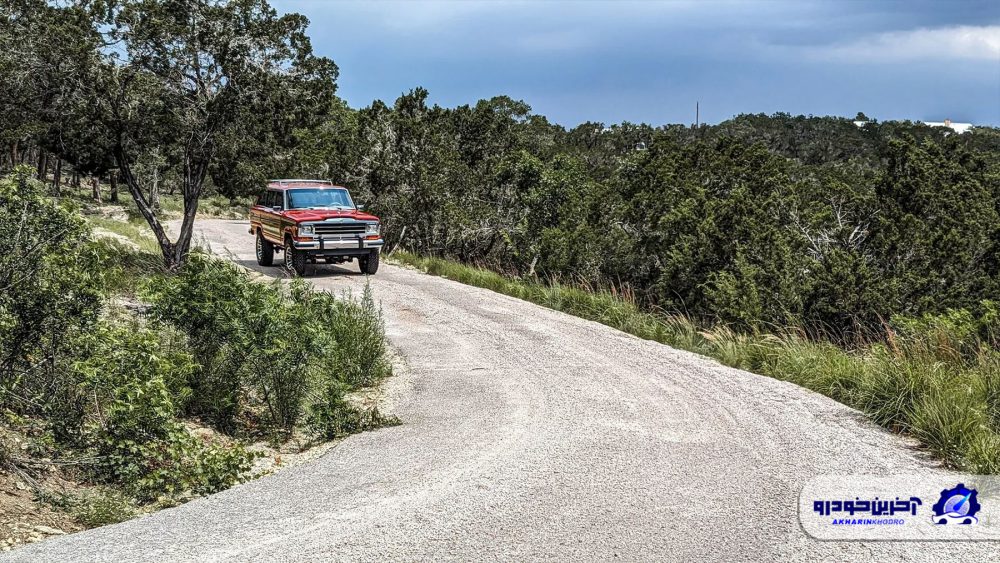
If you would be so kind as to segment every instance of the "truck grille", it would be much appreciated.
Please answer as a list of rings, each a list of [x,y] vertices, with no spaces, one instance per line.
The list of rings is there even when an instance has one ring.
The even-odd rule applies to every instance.
[[[328,234],[364,234],[366,227],[365,223],[315,223],[315,233],[319,235]]]

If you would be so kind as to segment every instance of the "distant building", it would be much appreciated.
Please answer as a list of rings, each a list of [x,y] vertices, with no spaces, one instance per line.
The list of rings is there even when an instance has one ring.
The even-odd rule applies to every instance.
[[[949,119],[947,119],[942,122],[920,122],[925,125],[933,127],[947,127],[960,134],[968,132],[974,125],[970,123],[957,123],[953,122]]]
[[[960,134],[968,132],[974,125],[970,123],[958,123],[952,122],[949,118],[942,122],[919,122],[925,125],[933,127],[946,127],[951,129],[956,133]],[[856,127],[862,128],[873,121],[868,120],[854,120],[853,123]]]

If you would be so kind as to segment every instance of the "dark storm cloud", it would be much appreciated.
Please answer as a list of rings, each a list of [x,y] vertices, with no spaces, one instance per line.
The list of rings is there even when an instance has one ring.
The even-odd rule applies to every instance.
[[[859,110],[881,119],[969,120],[977,123],[1000,124],[1000,11],[990,2],[499,2],[327,2],[322,1],[276,1],[279,10],[304,12],[312,21],[311,32],[317,52],[332,57],[341,67],[340,94],[357,108],[377,98],[390,102],[403,91],[419,85],[430,89],[432,101],[449,107],[502,93],[525,100],[537,111],[566,126],[585,121],[692,122],[694,102],[701,101],[703,120],[718,121],[739,113],[786,111],[791,113],[852,115]]]

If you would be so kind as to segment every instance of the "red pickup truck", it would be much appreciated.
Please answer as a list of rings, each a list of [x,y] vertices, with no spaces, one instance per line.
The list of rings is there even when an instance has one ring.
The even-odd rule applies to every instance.
[[[347,189],[322,180],[289,180],[270,180],[267,189],[258,196],[249,213],[250,227],[249,232],[256,237],[256,254],[258,265],[272,266],[275,252],[284,252],[284,266],[299,275],[305,275],[307,263],[314,263],[321,258],[331,264],[338,264],[358,259],[361,272],[368,275],[375,274],[379,265],[380,251],[384,243],[380,231],[380,223],[377,217],[362,212],[361,208],[355,205]]]

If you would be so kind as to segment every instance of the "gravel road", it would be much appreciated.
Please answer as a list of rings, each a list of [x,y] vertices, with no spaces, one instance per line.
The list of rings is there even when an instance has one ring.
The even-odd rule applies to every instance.
[[[952,560],[989,560],[997,554],[997,543],[821,542],[807,537],[797,521],[798,494],[804,482],[815,475],[835,473],[911,474],[941,471],[909,443],[866,422],[858,412],[797,386],[722,366],[713,361],[495,293],[385,264],[370,283],[383,308],[390,340],[405,362],[403,373],[386,386],[402,426],[352,436],[315,461],[145,518],[49,540],[8,553],[8,561],[355,560],[414,559],[714,560],[939,560],[945,548]],[[253,241],[240,221],[199,221],[200,239],[245,265],[279,277],[278,268],[259,269],[253,260]],[[321,289],[360,292],[366,280],[352,268],[320,266],[310,281]]]

